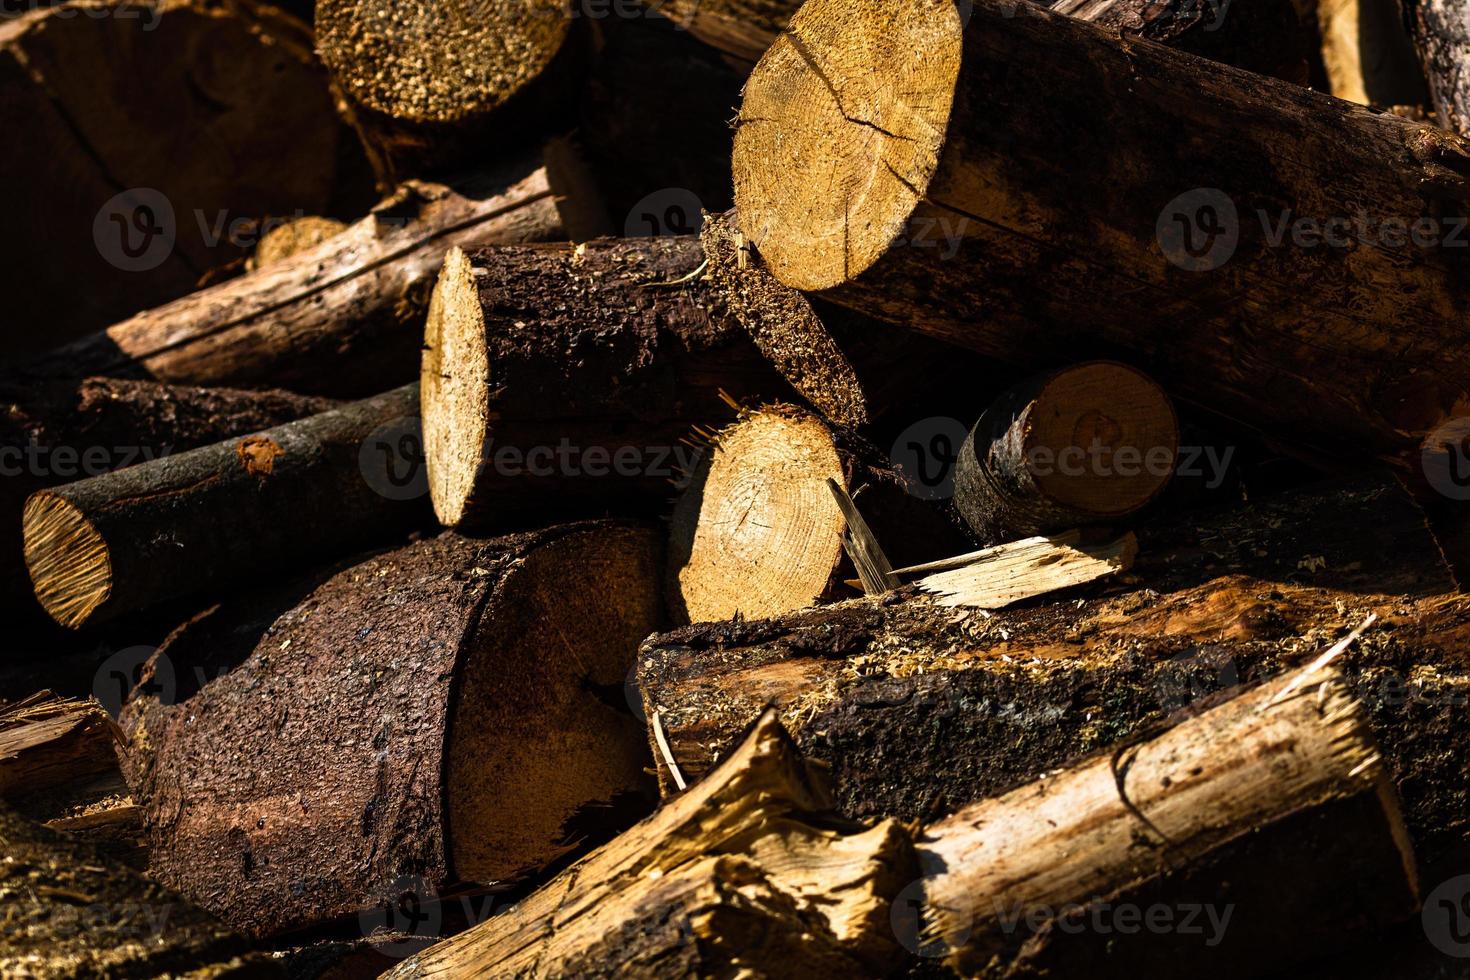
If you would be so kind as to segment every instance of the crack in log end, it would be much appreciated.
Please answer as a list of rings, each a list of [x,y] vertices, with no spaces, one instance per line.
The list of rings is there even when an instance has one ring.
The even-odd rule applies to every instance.
[[[268,476],[273,472],[275,459],[285,454],[285,449],[267,436],[251,436],[241,441],[237,446],[236,453],[240,464],[250,476]]]

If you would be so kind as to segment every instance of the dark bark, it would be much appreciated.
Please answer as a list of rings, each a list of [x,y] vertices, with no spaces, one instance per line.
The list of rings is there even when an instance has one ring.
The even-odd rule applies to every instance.
[[[427,517],[419,442],[417,384],[256,433],[34,494],[26,506],[26,559],[39,600],[58,622],[73,627],[251,578],[296,561],[319,559],[398,534]]]
[[[1450,0],[1400,0],[1400,6],[1426,78],[1437,120],[1441,126],[1463,136],[1470,135],[1470,15],[1463,4]]]
[[[460,884],[503,886],[548,864],[590,837],[612,833],[642,799],[646,753],[637,721],[602,691],[621,691],[640,637],[659,624],[656,539],[650,530],[607,523],[574,525],[482,542],[446,534],[352,566],[321,585],[263,630],[248,602],[218,627],[255,645],[245,661],[177,705],[167,677],[193,658],[176,640],[160,649],[142,694],[123,713],[131,744],[124,765],[151,837],[151,873],[249,934],[279,933],[350,916],[415,891],[420,902]]]

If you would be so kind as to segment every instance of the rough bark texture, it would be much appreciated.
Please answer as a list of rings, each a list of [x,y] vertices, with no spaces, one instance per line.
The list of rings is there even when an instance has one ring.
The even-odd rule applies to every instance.
[[[333,407],[330,401],[275,391],[256,392],[171,386],[150,382],[90,378],[82,381],[34,384],[0,381],[0,541],[0,602],[18,614],[13,626],[22,636],[37,633],[43,636],[56,629],[36,601],[24,565],[20,516],[26,499],[37,490],[94,473],[100,473],[285,423]]]
[[[0,898],[6,906],[6,928],[0,935],[0,972],[8,977],[77,980],[100,977],[143,980],[163,976],[208,980],[282,976],[268,956],[252,953],[246,941],[174,893],[130,870],[112,865],[93,848],[28,822],[0,805]]]
[[[385,190],[407,178],[458,171],[479,163],[517,137],[544,128],[548,115],[564,115],[587,57],[587,36],[576,10],[559,0],[475,0],[454,6],[423,0],[319,0],[315,10],[316,48],[332,74],[341,109],[361,139],[381,185]]]
[[[504,883],[547,864],[588,837],[617,830],[621,806],[640,793],[646,754],[635,719],[600,699],[600,690],[621,690],[638,639],[658,623],[657,547],[651,530],[593,523],[482,541],[447,534],[355,565],[323,583],[261,633],[249,604],[216,628],[254,649],[243,662],[176,706],[166,672],[196,661],[177,641],[161,649],[145,686],[163,690],[130,702],[122,720],[131,740],[124,766],[151,833],[151,873],[250,934],[276,933],[318,924],[428,889],[439,895],[457,883]],[[571,632],[560,640],[546,633],[557,626]]]
[[[465,255],[451,254],[431,308],[423,368],[426,450],[436,513],[449,526],[498,526],[554,501],[558,509],[659,508],[697,460],[696,447],[684,445],[694,425],[717,423],[733,414],[721,392],[735,399],[784,394],[788,387],[758,353],[717,292],[696,279],[704,255],[696,238],[683,237],[592,241],[583,246],[498,248]]]
[[[25,513],[26,560],[38,599],[59,623],[74,627],[244,579],[305,558],[321,558],[398,534],[427,517],[417,437],[418,389],[413,385],[256,433],[43,491],[28,500]],[[249,532],[242,534],[237,515],[250,515]]]
[[[6,344],[11,357],[44,349],[189,291],[205,271],[243,257],[254,243],[253,233],[232,237],[231,223],[326,211],[333,206],[342,148],[355,142],[334,114],[325,73],[311,55],[309,32],[295,19],[250,2],[82,2],[34,8],[0,25],[0,85],[6,93],[0,124],[13,142],[0,167],[6,186],[26,187],[9,209],[10,234],[0,246],[0,264],[8,297]]]
[[[1144,530],[1133,574],[1076,598],[968,617],[916,596],[858,600],[763,622],[698,625],[647,641],[640,656],[639,682],[650,718],[657,709],[675,760],[691,781],[734,744],[747,724],[773,702],[806,754],[831,764],[839,808],[849,815],[929,819],[1148,730],[1179,712],[1191,712],[1217,692],[1304,662],[1374,611],[1382,618],[1345,654],[1344,667],[1373,715],[1373,725],[1406,803],[1407,820],[1426,860],[1469,834],[1470,780],[1453,760],[1470,697],[1470,671],[1459,651],[1470,619],[1416,507],[1395,485],[1369,482],[1358,487],[1298,494],[1174,526]],[[660,775],[666,793],[672,786],[660,752]]]
[[[1286,0],[1273,0],[1220,8],[1191,0],[1057,0],[1049,5],[1054,10],[1129,35],[1134,35],[1254,71],[1305,84],[1307,73],[1306,44],[1294,5]],[[682,28],[748,66],[761,57],[800,6],[799,0],[644,0]]]
[[[1413,47],[1405,33],[1397,0],[1317,0],[1316,15],[1322,37],[1322,54],[1331,93],[1339,98],[1365,105],[1388,106],[1423,106],[1428,104],[1428,95]]]
[[[1419,56],[1438,122],[1443,127],[1464,136],[1470,134],[1470,12],[1457,0],[1399,0],[1405,22]]]
[[[1136,43],[1030,6],[980,0],[963,27],[949,3],[925,3],[908,19],[895,19],[906,5],[821,2],[806,5],[747,83],[733,162],[740,223],[774,274],[787,284],[986,353],[1029,362],[1056,348],[1081,356],[1130,348],[1174,394],[1251,425],[1299,451],[1319,449],[1360,457],[1403,453],[1465,403],[1470,367],[1460,341],[1470,251],[1455,246],[1470,195],[1464,163],[1470,147],[1442,131],[1153,45]],[[1431,222],[1423,248],[1406,231],[1423,218]],[[813,188],[852,187],[822,202]],[[918,47],[932,55],[917,63],[904,54]]]
[[[1367,714],[1340,673],[1321,669],[1291,673],[1158,735],[995,799],[979,802],[925,829],[918,844],[931,934],[961,975],[1133,977],[1144,975],[1238,977],[1265,962],[1298,959],[1337,948],[1345,931],[1389,925],[1417,911],[1419,882],[1396,797],[1367,724]],[[1144,917],[1160,907],[1182,917],[1189,907],[1206,908],[1224,924],[1208,930],[1160,929]],[[1046,921],[1013,919],[1040,910]]]
[[[414,379],[427,300],[445,253],[453,246],[576,239],[603,233],[600,204],[588,201],[567,154],[549,147],[546,166],[540,157],[451,184],[408,182],[346,231],[283,261],[147,311],[21,365],[25,373],[69,379],[85,374],[152,378],[175,383],[287,388],[294,391],[364,397]]]
[[[809,978],[880,975],[898,962],[900,951],[889,926],[890,898],[917,873],[908,833],[889,820],[868,828],[831,817],[831,798],[771,715],[761,718],[731,758],[700,785],[566,871],[510,911],[417,955],[386,976],[399,980],[440,976],[607,977],[731,976]]]

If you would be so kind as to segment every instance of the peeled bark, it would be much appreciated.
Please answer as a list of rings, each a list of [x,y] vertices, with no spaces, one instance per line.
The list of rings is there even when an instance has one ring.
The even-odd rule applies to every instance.
[[[743,729],[772,703],[805,753],[831,765],[838,807],[848,816],[930,820],[976,798],[999,793],[1204,704],[1222,690],[1296,666],[1375,612],[1381,619],[1344,656],[1342,666],[1373,713],[1373,725],[1403,795],[1416,843],[1430,859],[1470,836],[1470,778],[1453,760],[1470,702],[1470,675],[1457,653],[1470,618],[1417,507],[1395,484],[1372,482],[1302,493],[1140,532],[1140,552],[1130,575],[1057,601],[969,616],[921,595],[858,600],[760,622],[701,624],[649,639],[640,654],[638,679],[648,717],[658,714],[670,752],[656,752],[664,792],[673,792],[669,757],[691,783],[737,743]]]
[[[1152,373],[1173,393],[1251,426],[1298,453],[1333,452],[1358,459],[1407,453],[1470,396],[1470,360],[1460,342],[1470,251],[1454,247],[1470,192],[1463,162],[1470,147],[1442,131],[1152,45],[1137,43],[1024,4],[980,0],[963,23],[952,4],[815,1],[805,5],[747,83],[736,139],[734,170],[739,223],[777,279],[797,289],[995,356],[1029,364],[1061,348],[1080,358],[1125,348],[1146,359]],[[1411,241],[1408,228],[1430,221],[1430,248]]]
[[[993,544],[1047,532],[1120,520],[1144,507],[1162,492],[1174,472],[1179,444],[1178,420],[1169,399],[1145,374],[1119,363],[1096,362],[1077,365],[1022,382],[1002,395],[977,422],[961,448],[955,470],[955,506],[981,540]]]
[[[273,978],[284,976],[268,955],[253,953],[244,939],[174,893],[132,871],[111,864],[93,848],[26,821],[4,806],[0,806],[0,892],[6,907],[6,928],[0,935],[0,972],[7,976],[83,980],[94,977],[141,978],[168,976],[187,978]]]
[[[84,2],[24,5],[26,13],[0,23],[0,85],[6,93],[0,123],[12,149],[0,163],[4,185],[27,188],[11,202],[0,262],[8,297],[5,348],[12,358],[39,351],[188,292],[206,271],[244,257],[253,241],[231,233],[232,224],[300,213],[324,213],[333,205],[343,147],[354,140],[335,116],[325,73],[311,55],[309,31],[295,19],[251,2]]]
[[[1438,122],[1441,126],[1463,136],[1470,135],[1470,15],[1463,4],[1452,0],[1400,0],[1400,7],[1423,69]]]
[[[58,623],[73,628],[266,573],[292,561],[320,558],[393,537],[427,517],[418,436],[418,386],[411,386],[249,435],[36,493],[27,502],[23,518],[26,562],[39,602]],[[248,529],[238,522],[248,514]]]
[[[765,715],[721,768],[691,791],[569,869],[508,912],[412,957],[384,977],[401,980],[439,976],[597,977],[742,976],[800,978],[881,975],[902,960],[888,922],[890,898],[916,874],[912,846],[904,829],[889,820],[867,828],[831,817],[829,797],[773,716]]]
[[[256,643],[247,659],[175,707],[147,697],[131,702],[122,719],[131,739],[125,766],[151,837],[150,873],[251,935],[277,933],[329,922],[398,899],[415,887],[443,895],[450,887],[510,885],[575,849],[586,837],[607,833],[646,805],[646,753],[637,721],[599,693],[622,688],[640,639],[659,624],[658,543],[652,530],[601,522],[488,540],[443,535],[350,567],[317,588],[263,632],[254,632],[249,614],[238,624]],[[171,664],[172,646],[163,647],[155,665]]]
[[[289,258],[143,313],[20,365],[23,373],[68,379],[88,374],[151,378],[174,383],[286,388],[296,391],[362,398],[414,379],[428,297],[446,252],[452,247],[512,242],[582,239],[604,231],[599,202],[591,201],[569,149],[553,142],[543,156],[450,184],[408,182],[347,230]]]
[[[408,178],[466,168],[502,146],[513,129],[569,101],[575,75],[586,55],[584,33],[563,0],[497,0],[448,5],[425,0],[395,0],[389,5],[370,0],[319,0],[315,10],[316,48],[330,70],[349,122],[356,128],[383,188]]]
[[[729,400],[781,394],[790,389],[757,353],[719,293],[698,279],[704,255],[696,238],[598,240],[579,246],[500,248],[467,254],[455,249],[447,258],[430,307],[422,372],[425,441],[430,488],[436,513],[446,526],[502,527],[554,501],[559,512],[607,513],[610,508],[659,509],[698,461],[697,447],[684,444],[695,425],[716,423],[732,414]]]
[[[1293,3],[1281,0],[1218,7],[1194,0],[1056,0],[1048,5],[1055,11],[1117,31],[1175,47],[1259,73],[1274,75],[1304,85],[1308,74],[1304,35]],[[645,0],[648,4],[698,38],[750,65],[764,54],[800,6],[800,0]]]

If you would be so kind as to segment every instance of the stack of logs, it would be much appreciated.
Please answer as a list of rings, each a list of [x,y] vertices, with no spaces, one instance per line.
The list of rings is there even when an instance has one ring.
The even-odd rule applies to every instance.
[[[24,230],[1,244],[15,305],[0,382],[0,588],[14,638],[0,673],[0,975],[21,977],[696,976],[1470,976],[1470,773],[1457,741],[1470,710],[1470,607],[1456,576],[1470,566],[1470,349],[1461,338],[1470,293],[1470,19],[1443,0],[1056,0],[622,0],[618,2],[63,0],[0,19],[9,155]]]

